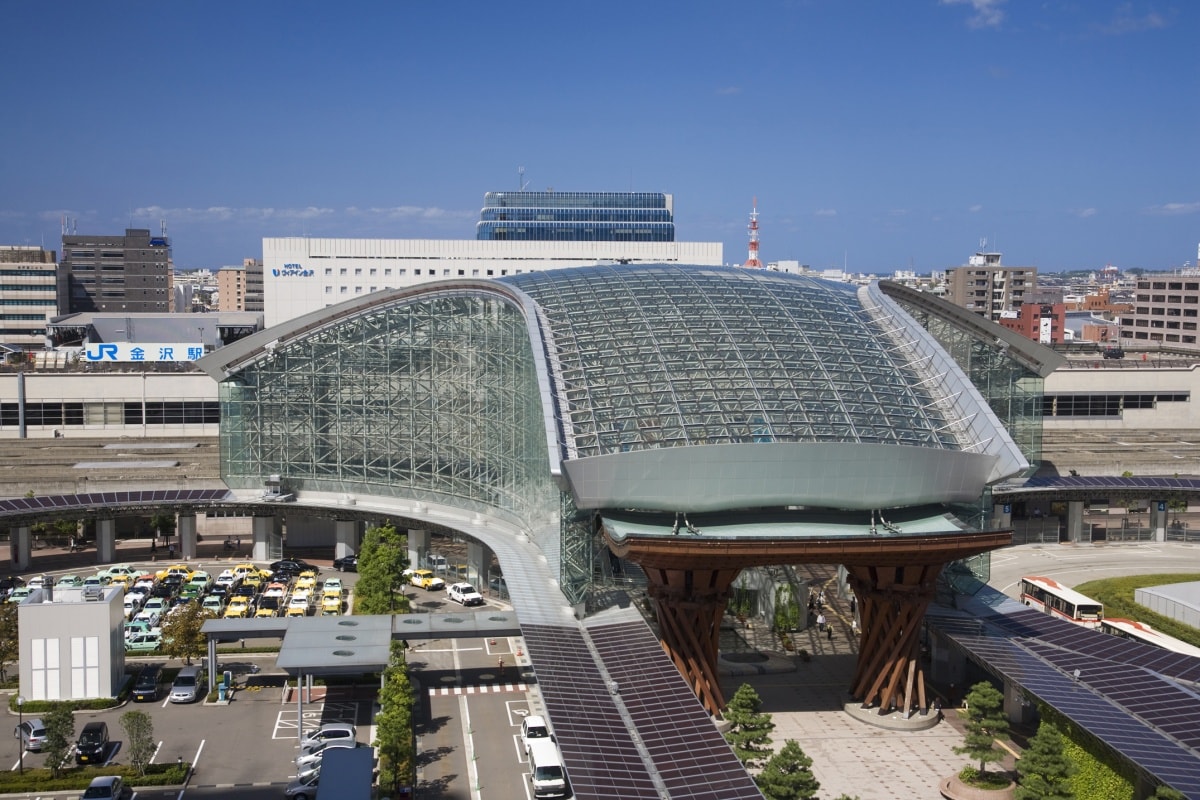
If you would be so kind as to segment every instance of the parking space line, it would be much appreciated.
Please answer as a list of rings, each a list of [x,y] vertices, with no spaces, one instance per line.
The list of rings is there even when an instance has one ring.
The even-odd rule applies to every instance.
[[[513,692],[522,692],[527,691],[529,687],[524,682],[515,684],[495,684],[475,685],[463,687],[459,686],[451,687],[432,687],[427,690],[430,697],[457,695],[465,695]]]

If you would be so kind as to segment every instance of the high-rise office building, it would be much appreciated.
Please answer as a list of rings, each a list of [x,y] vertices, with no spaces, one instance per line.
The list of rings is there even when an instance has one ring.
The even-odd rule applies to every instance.
[[[1146,346],[1150,344],[1182,346],[1192,348],[1197,347],[1200,322],[1200,270],[1190,269],[1176,273],[1143,275],[1137,279],[1133,310],[1120,314],[1120,338],[1123,344]]]
[[[63,234],[62,239],[62,259],[59,266],[57,293],[59,313],[63,314],[81,312],[166,312],[172,310],[172,264],[170,243],[166,236],[151,236],[149,229],[127,229],[123,236]]]
[[[56,253],[39,247],[0,246],[0,343],[27,350],[44,348],[47,320],[57,314],[56,284]]]
[[[668,242],[674,241],[673,198],[670,194],[647,192],[518,192],[488,192],[477,225],[477,240],[543,241]]]

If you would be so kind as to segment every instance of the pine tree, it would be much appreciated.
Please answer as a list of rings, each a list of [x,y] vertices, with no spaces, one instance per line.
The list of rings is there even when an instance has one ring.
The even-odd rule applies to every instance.
[[[770,758],[761,773],[753,779],[767,800],[811,800],[815,797],[820,785],[811,771],[812,761],[794,740],[787,740],[780,752]]]
[[[756,691],[748,684],[742,684],[728,703],[724,715],[730,726],[724,735],[743,765],[749,767],[755,766],[769,754],[771,742],[770,733],[774,727],[769,714],[760,712],[762,702]]]
[[[1065,756],[1062,735],[1050,723],[1043,721],[1017,764],[1019,778],[1015,793],[1016,800],[1074,800],[1074,795],[1067,781],[1075,769]]]
[[[956,753],[970,756],[979,762],[979,774],[986,774],[986,764],[1001,762],[1005,754],[996,744],[996,740],[1008,738],[1009,722],[1003,710],[1003,695],[988,682],[980,682],[972,687],[966,698],[967,705],[964,742],[963,746],[953,748]]]

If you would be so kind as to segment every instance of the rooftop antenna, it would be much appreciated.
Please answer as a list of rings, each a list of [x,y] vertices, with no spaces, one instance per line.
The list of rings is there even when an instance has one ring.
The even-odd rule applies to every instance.
[[[759,232],[757,205],[756,195],[753,199],[752,210],[748,227],[749,240],[748,245],[748,258],[743,266],[749,268],[762,268],[762,263],[759,257]]]
[[[525,169],[522,165],[518,167],[519,185],[519,191],[525,191],[529,183],[524,178],[525,173]]]

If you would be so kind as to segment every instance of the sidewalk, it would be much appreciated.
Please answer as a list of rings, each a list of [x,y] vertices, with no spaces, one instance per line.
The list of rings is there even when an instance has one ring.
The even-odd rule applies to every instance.
[[[835,571],[830,567],[814,566],[805,570],[815,587],[827,583],[825,615],[834,629],[832,640],[819,633],[815,626],[795,634],[796,647],[810,652],[809,662],[781,649],[778,637],[767,626],[738,624],[722,631],[721,686],[728,698],[745,682],[756,689],[776,727],[772,735],[776,750],[787,740],[794,740],[813,761],[812,771],[820,783],[820,797],[845,795],[863,800],[888,800],[941,797],[939,786],[941,780],[960,771],[970,760],[952,751],[963,742],[962,720],[957,710],[947,708],[943,722],[923,731],[890,731],[857,721],[844,710],[857,657],[857,638],[852,631],[848,604],[834,596]],[[767,659],[754,660],[753,652],[763,653]],[[728,660],[727,653],[746,662]]]

